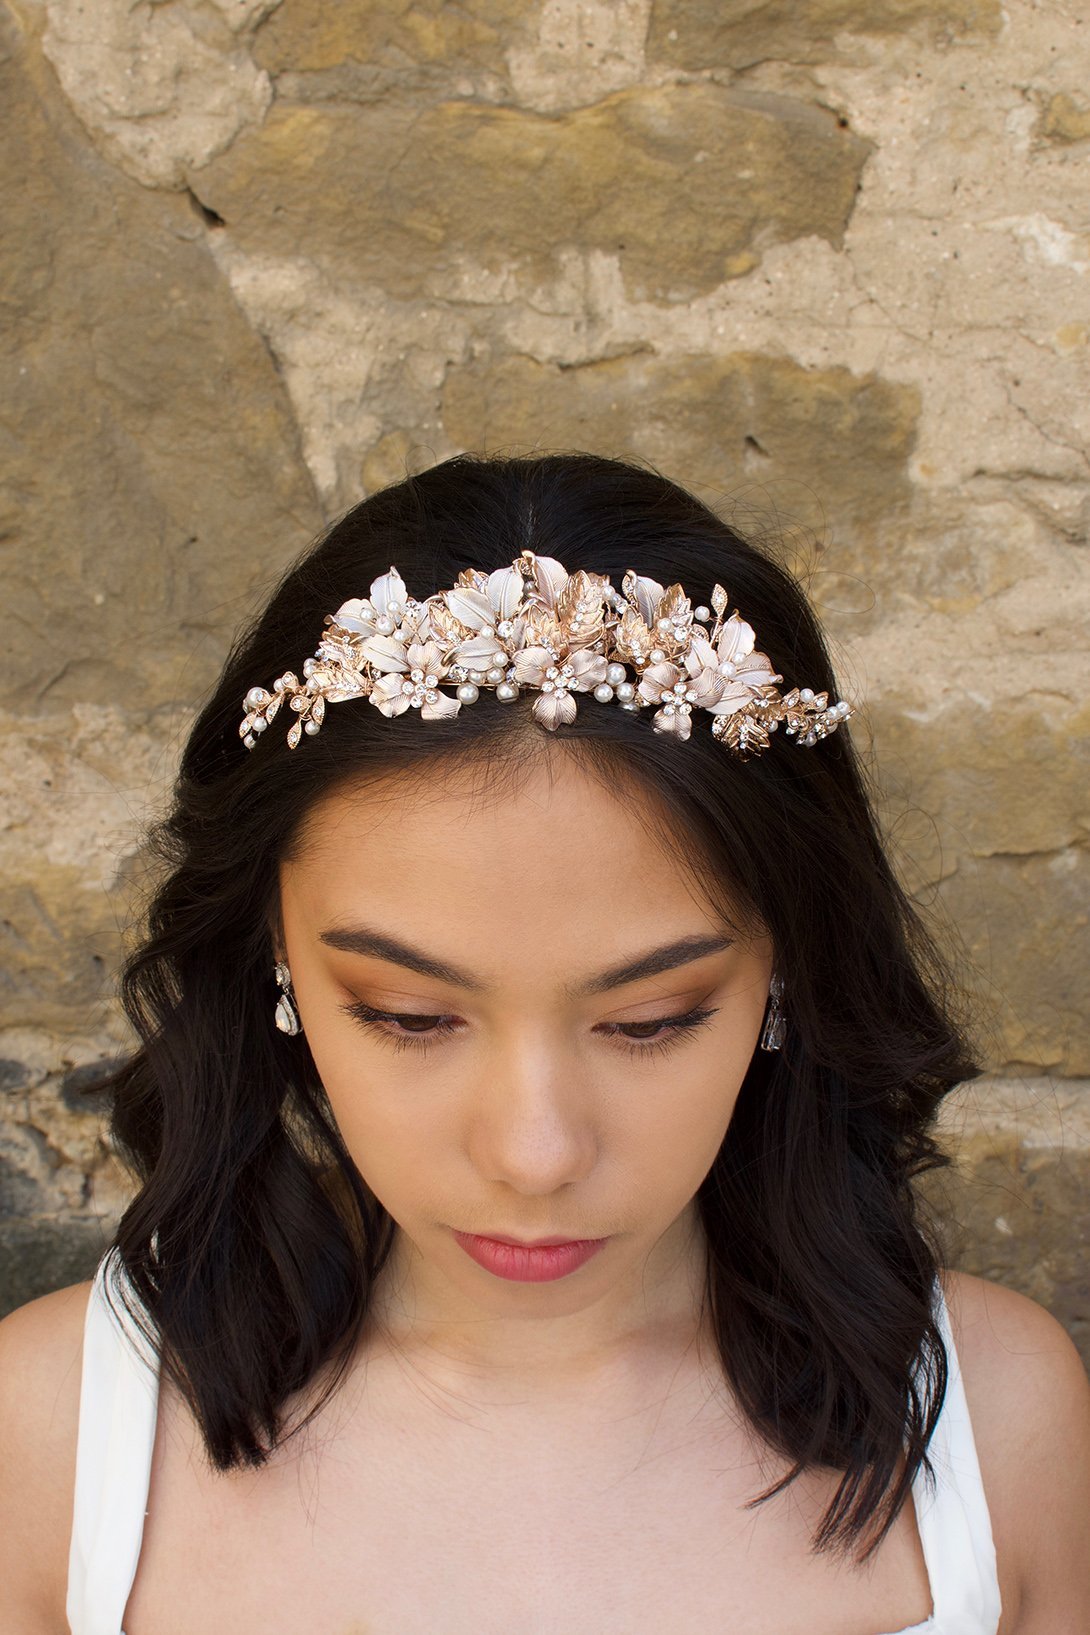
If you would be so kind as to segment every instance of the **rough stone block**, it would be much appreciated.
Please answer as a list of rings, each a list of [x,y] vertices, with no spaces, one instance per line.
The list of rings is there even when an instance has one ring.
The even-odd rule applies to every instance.
[[[955,1162],[952,1169],[925,1176],[919,1184],[948,1246],[948,1264],[1012,1287],[1038,1301],[1065,1325],[1090,1369],[1090,1083],[1040,1079],[982,1080],[961,1087],[944,1103],[939,1131]]]
[[[398,70],[410,65],[436,67],[446,79],[475,67],[504,72],[507,50],[526,18],[525,0],[475,0],[473,7],[451,6],[448,0],[338,0],[337,5],[315,5],[309,0],[282,0],[257,33],[254,52],[258,64],[272,74],[329,70],[349,63]]]
[[[101,160],[59,95],[49,70],[0,13],[5,53],[0,68],[0,148],[6,157],[0,284],[6,336],[0,363],[0,487],[8,496],[0,519],[8,622],[4,661],[20,683],[7,700],[31,708],[100,700],[139,712],[198,694],[213,674],[252,594],[321,520],[284,391],[271,357],[238,308],[204,240],[205,231],[185,197],[152,193]]]
[[[318,264],[401,297],[443,292],[444,282],[469,265],[491,275],[514,270],[528,283],[556,276],[558,251],[575,246],[616,256],[629,292],[636,299],[680,302],[753,269],[768,244],[815,233],[840,245],[871,144],[842,129],[833,113],[789,97],[693,82],[619,92],[589,107],[553,117],[469,102],[363,107],[274,105],[262,129],[238,140],[229,152],[189,177],[194,193],[224,221],[232,244],[253,255],[292,256],[302,243]]]
[[[725,492],[751,493],[759,507],[761,484],[772,483],[794,522],[821,534],[835,521],[865,532],[903,504],[909,494],[907,463],[913,446],[919,402],[916,390],[842,369],[807,369],[787,358],[742,352],[720,357],[692,355],[666,359],[640,353],[566,370],[521,357],[484,360],[449,372],[443,394],[442,417],[447,436],[466,449],[592,447],[602,453],[649,459],[676,480],[697,487],[713,502]]]
[[[721,66],[743,69],[772,59],[793,63],[819,63],[842,55],[842,36],[856,34],[879,36],[915,31],[923,37],[940,43],[975,35],[993,36],[1002,25],[1001,0],[839,0],[809,0],[806,5],[791,4],[791,0],[745,0],[725,6],[720,0],[653,0],[647,47],[648,58],[691,69]]]

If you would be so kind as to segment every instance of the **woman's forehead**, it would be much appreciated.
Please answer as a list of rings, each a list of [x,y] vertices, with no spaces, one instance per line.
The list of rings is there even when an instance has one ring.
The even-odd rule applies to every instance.
[[[713,905],[692,866],[693,842],[632,788],[611,787],[570,760],[527,770],[514,784],[504,779],[493,787],[459,777],[425,783],[410,773],[372,785],[345,785],[313,807],[290,859],[282,866],[281,887],[318,934],[356,924],[392,931],[413,927],[413,942],[453,951],[452,923],[487,952],[489,942],[508,950],[523,936],[567,948],[580,939],[633,951],[646,944],[725,928],[721,903]],[[525,958],[536,952],[527,939]]]

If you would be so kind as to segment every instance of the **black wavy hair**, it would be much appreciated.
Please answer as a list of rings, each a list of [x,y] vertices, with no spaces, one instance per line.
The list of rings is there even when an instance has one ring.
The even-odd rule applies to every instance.
[[[141,1044],[113,1079],[112,1140],[141,1183],[110,1249],[129,1277],[129,1311],[153,1333],[165,1370],[190,1406],[215,1469],[261,1465],[275,1446],[306,1424],[342,1382],[397,1229],[351,1162],[304,1039],[272,1028],[276,869],[315,801],[346,780],[404,773],[426,781],[447,765],[515,766],[544,735],[606,776],[630,779],[666,814],[712,896],[724,894],[770,933],[789,1020],[784,1049],[754,1052],[723,1145],[696,1196],[708,1248],[705,1295],[727,1383],[763,1441],[789,1460],[789,1473],[751,1502],[759,1505],[815,1465],[842,1475],[812,1540],[812,1549],[869,1555],[890,1529],[918,1471],[933,1480],[927,1446],[944,1397],[948,1363],[931,1304],[942,1248],[913,1188],[914,1177],[948,1162],[933,1134],[938,1103],[953,1086],[979,1074],[951,971],[885,854],[865,771],[846,727],[810,749],[777,732],[765,753],[743,762],[716,741],[699,710],[685,743],[655,733],[648,714],[582,702],[575,722],[549,734],[529,720],[529,698],[503,705],[488,691],[451,721],[384,716],[363,701],[331,708],[321,733],[289,751],[280,720],[248,752],[238,740],[243,696],[313,652],[326,615],[395,563],[418,599],[453,585],[462,569],[508,567],[524,548],[621,581],[626,568],[685,588],[697,605],[722,582],[785,682],[840,696],[819,624],[795,576],[687,492],[651,469],[580,453],[516,458],[461,455],[376,493],[344,514],[283,578],[263,613],[236,643],[185,747],[171,810],[154,835],[165,872],[151,903],[147,935],[122,972],[122,1000]],[[297,1424],[286,1410],[290,1398],[310,1407]]]

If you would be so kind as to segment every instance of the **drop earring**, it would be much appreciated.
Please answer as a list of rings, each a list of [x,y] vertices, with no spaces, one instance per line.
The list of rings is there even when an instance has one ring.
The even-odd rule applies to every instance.
[[[290,1036],[296,1036],[300,1031],[300,1023],[292,992],[290,970],[285,962],[278,960],[275,964],[275,977],[282,991],[276,1005],[275,1014],[275,1024],[278,1030]]]
[[[770,984],[770,1006],[760,1041],[760,1047],[767,1051],[775,1051],[782,1048],[786,1031],[784,1014],[780,1003],[783,993],[783,983],[778,974],[773,974]]]

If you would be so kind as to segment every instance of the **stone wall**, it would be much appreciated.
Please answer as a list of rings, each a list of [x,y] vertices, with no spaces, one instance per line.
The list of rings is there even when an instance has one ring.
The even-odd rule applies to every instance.
[[[3,527],[8,685],[3,703],[4,970],[0,1145],[0,1307],[87,1274],[123,1204],[127,1183],[103,1141],[94,1088],[126,1040],[111,997],[142,823],[160,804],[186,724],[243,613],[327,518],[375,487],[460,449],[579,447],[648,458],[781,550],[806,583],[830,632],[845,691],[867,702],[851,731],[871,757],[891,843],[911,890],[937,917],[985,1019],[989,1077],[952,1102],[947,1123],[959,1166],[942,1188],[962,1264],[1025,1289],[1057,1313],[1090,1353],[1090,1093],[1087,677],[1088,553],[1090,32],[1075,0],[818,0],[805,7],[764,0],[478,0],[471,8],[419,0],[9,0],[0,6],[3,145]]]

